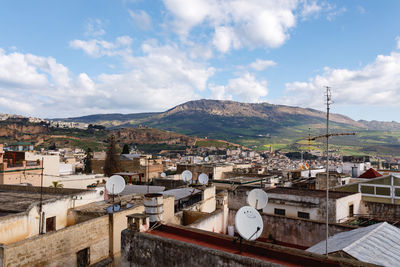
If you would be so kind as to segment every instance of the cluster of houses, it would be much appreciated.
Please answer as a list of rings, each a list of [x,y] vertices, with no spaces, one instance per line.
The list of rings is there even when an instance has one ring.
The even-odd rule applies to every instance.
[[[121,171],[114,174],[124,177],[126,185],[119,194],[111,195],[105,185],[109,178],[103,175],[105,152],[93,152],[91,174],[77,174],[86,155],[80,150],[34,151],[26,143],[14,147],[0,148],[0,266],[100,266],[185,265],[286,266],[394,266],[400,261],[399,245],[400,241],[400,173],[393,170],[374,169],[368,159],[350,158],[331,163],[328,171],[329,199],[326,199],[326,169],[299,161],[293,161],[280,154],[271,152],[266,157],[255,152],[230,150],[228,155],[190,155],[173,158],[159,157],[137,153],[119,155],[121,164]],[[263,224],[262,233],[256,241],[239,240],[235,225],[235,215],[240,208],[247,205],[247,196],[255,187],[267,192],[268,203],[260,212]],[[189,181],[182,179],[182,174],[188,170],[193,175]],[[201,173],[209,178],[207,184],[198,180]],[[328,251],[325,250],[326,230],[329,234]],[[361,239],[363,243],[362,249],[355,247]]]

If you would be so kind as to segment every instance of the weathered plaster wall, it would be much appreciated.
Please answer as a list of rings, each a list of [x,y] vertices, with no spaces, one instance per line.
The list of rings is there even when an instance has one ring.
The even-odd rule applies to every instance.
[[[107,216],[103,216],[92,220],[57,231],[43,235],[41,235],[11,244],[2,246],[3,253],[2,257],[3,265],[8,267],[19,266],[77,266],[76,252],[85,248],[90,247],[90,263],[95,263],[100,261],[109,257],[109,221]]]

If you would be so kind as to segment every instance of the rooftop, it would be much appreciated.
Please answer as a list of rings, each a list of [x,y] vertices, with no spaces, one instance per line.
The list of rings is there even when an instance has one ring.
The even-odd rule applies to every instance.
[[[307,196],[321,198],[326,198],[326,190],[303,189],[301,188],[281,187],[277,187],[275,188],[266,190],[267,193],[290,195]],[[335,191],[329,191],[329,198],[336,199],[337,199],[351,195],[356,193],[343,192]]]
[[[18,213],[26,211],[29,207],[31,205],[35,203],[39,203],[40,199],[40,187],[27,186],[17,185],[0,185],[0,216],[6,216],[6,215]],[[42,197],[43,201],[59,198],[63,196],[79,193],[86,192],[87,190],[70,189],[58,188],[43,188],[43,192]]]
[[[385,222],[376,224],[370,226],[336,234],[328,239],[328,253],[331,253],[339,251],[343,251],[346,253],[359,260],[375,264],[386,266],[396,266],[400,261],[400,229]],[[325,240],[308,249],[308,251],[320,254],[325,254]]]
[[[196,245],[203,247],[243,256],[249,257],[268,262],[288,266],[366,266],[362,262],[329,257],[328,259],[324,256],[319,255],[292,248],[284,247],[277,245],[264,243],[253,241],[248,241],[242,240],[242,242],[236,241],[234,237],[181,226],[175,225],[161,225],[161,226],[146,233],[153,235]]]

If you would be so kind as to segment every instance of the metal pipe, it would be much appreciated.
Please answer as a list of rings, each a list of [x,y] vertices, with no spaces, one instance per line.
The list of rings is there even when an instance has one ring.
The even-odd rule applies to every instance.
[[[329,214],[329,114],[331,97],[330,94],[330,89],[327,85],[326,90],[327,111],[326,128],[326,256],[328,256],[328,250],[329,224],[328,218]]]

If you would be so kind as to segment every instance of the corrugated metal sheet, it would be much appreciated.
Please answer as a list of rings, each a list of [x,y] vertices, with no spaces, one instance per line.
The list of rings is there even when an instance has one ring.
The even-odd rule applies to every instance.
[[[375,264],[386,266],[400,266],[400,229],[385,222],[366,227],[336,234],[328,239],[328,253],[339,251],[343,251],[347,253],[358,260]],[[307,251],[321,254],[325,254],[325,240],[307,249]]]

